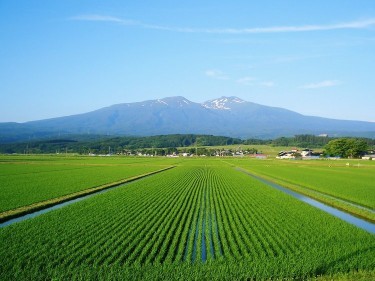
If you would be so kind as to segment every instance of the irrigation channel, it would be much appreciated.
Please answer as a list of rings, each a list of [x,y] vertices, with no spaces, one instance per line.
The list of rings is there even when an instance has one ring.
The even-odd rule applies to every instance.
[[[193,247],[192,254],[191,258],[188,257],[189,243],[186,243],[184,251],[184,261],[189,261],[193,262],[200,259],[204,262],[207,260],[207,250],[210,253],[212,258],[214,259],[218,257],[218,255],[222,256],[223,254],[221,243],[221,238],[219,234],[218,226],[216,216],[216,210],[209,202],[213,195],[210,189],[206,186],[204,186],[200,195],[197,199],[199,202],[199,208],[194,211],[198,214],[195,221],[193,219],[190,225],[188,234],[187,241],[193,240]],[[218,248],[220,252],[215,255],[214,244],[214,235],[216,235],[218,240],[217,248]],[[208,231],[205,231],[206,227],[206,223],[208,226]],[[199,234],[199,229],[202,229],[201,234]],[[200,253],[198,252],[200,247]]]
[[[68,200],[61,203],[58,203],[52,206],[47,207],[36,211],[31,211],[30,213],[19,216],[8,220],[4,222],[0,223],[0,228],[2,228],[15,223],[21,222],[25,220],[30,219],[49,212],[54,210],[59,209],[64,207],[100,194],[107,192],[113,189],[121,187],[131,183],[135,181],[138,181],[146,178],[169,169],[174,168],[173,166],[167,168],[152,172],[121,184],[114,185],[107,188],[103,189],[84,195],[80,196],[80,197]]]
[[[286,188],[272,182],[264,179],[249,172],[241,168],[237,167],[236,170],[240,171],[268,185],[292,196],[299,200],[304,202],[326,212],[330,214],[362,229],[375,235],[375,224],[356,217],[335,208],[322,203],[309,197],[305,196]]]

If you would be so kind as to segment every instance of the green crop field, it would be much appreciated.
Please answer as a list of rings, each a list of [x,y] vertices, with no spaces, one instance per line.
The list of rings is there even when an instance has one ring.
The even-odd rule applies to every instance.
[[[147,168],[175,164],[175,168],[124,185],[38,217],[0,228],[0,239],[2,243],[0,250],[0,280],[189,280],[303,279],[319,277],[325,278],[335,277],[368,280],[375,278],[375,236],[353,226],[270,187],[233,168],[239,163],[248,170],[260,163],[255,160],[241,160],[204,158],[186,159],[145,159],[139,158],[99,159],[70,159],[77,164],[77,169],[86,170],[81,165],[89,161],[97,173],[103,167],[103,173],[110,173],[111,167],[115,171],[129,164],[133,170],[137,163]],[[40,170],[42,176],[54,171],[51,164]],[[68,160],[57,158],[49,161],[59,167]],[[67,168],[60,170],[68,174],[77,170]],[[16,165],[11,161],[3,167]],[[256,168],[257,172],[268,167]],[[311,161],[311,169],[317,168]],[[11,167],[5,173],[11,175]]]
[[[348,209],[375,222],[375,166],[373,161],[343,160],[312,160],[308,161],[282,160],[257,160],[249,161],[249,159],[237,159],[235,160],[227,160],[233,165],[245,168],[250,171],[260,175],[268,176],[276,182],[321,199],[331,201],[335,199],[340,199],[332,202],[342,209]],[[359,206],[357,209],[355,205]],[[350,203],[345,205],[346,202]]]
[[[94,158],[90,157],[50,157],[46,156],[22,157],[16,157],[2,156],[0,160],[0,213],[9,210],[54,198],[97,186],[153,171],[169,165],[167,160],[162,163],[158,160],[152,161],[145,159]]]

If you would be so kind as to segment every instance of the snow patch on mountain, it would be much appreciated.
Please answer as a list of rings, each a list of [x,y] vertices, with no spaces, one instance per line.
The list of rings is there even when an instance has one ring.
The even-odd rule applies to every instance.
[[[160,99],[158,99],[157,102],[163,104],[167,105],[169,104],[164,101]]]
[[[226,110],[231,110],[231,105],[235,104],[244,103],[245,101],[237,97],[223,97],[225,96],[221,97],[221,98],[208,101],[204,103],[203,102],[203,106],[209,109]]]

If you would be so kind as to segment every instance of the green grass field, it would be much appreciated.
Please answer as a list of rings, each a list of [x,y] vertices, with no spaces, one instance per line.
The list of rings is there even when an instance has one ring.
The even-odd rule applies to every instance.
[[[0,260],[0,280],[204,280],[289,279],[328,278],[348,280],[352,276],[369,280],[375,278],[375,236],[355,227],[266,185],[233,168],[239,166],[258,172],[271,168],[277,174],[279,162],[246,159],[218,158],[169,159],[163,158],[75,158],[69,159],[37,157],[37,160],[26,159],[13,161],[9,158],[1,164],[5,167],[17,165],[13,162],[48,162],[46,166],[37,163],[41,177],[55,173],[57,166],[63,175],[94,168],[97,174],[102,167],[102,173],[109,173],[108,179],[113,179],[120,169],[131,167],[133,173],[138,167],[155,168],[174,164],[176,168],[136,181],[35,218],[0,229]],[[316,162],[300,163],[307,166],[296,169],[298,165],[283,162],[279,174],[298,171],[312,171],[318,176],[322,168]],[[17,171],[7,168],[0,173],[4,178],[17,175]],[[33,168],[26,166],[19,175],[32,175]],[[357,174],[353,171],[352,178],[359,177],[359,183],[366,172]],[[330,179],[323,170],[322,177]],[[367,191],[373,195],[373,188]]]

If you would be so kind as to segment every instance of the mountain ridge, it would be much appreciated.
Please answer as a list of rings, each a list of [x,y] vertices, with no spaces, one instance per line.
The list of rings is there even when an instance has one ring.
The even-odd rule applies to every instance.
[[[322,134],[355,136],[355,135],[375,137],[375,123],[371,122],[333,119],[313,116],[307,116],[284,108],[267,106],[243,100],[234,96],[224,96],[201,103],[193,102],[181,96],[175,96],[139,102],[116,104],[85,113],[22,123],[9,122],[0,124],[0,142],[31,138],[56,134],[91,134],[147,136],[184,133],[222,135],[239,138],[271,138],[283,136],[292,136],[298,134]]]

